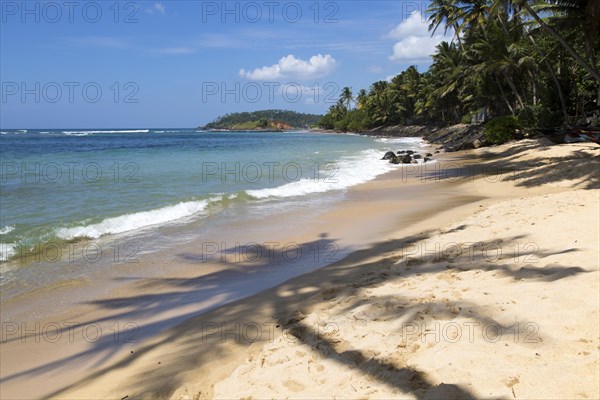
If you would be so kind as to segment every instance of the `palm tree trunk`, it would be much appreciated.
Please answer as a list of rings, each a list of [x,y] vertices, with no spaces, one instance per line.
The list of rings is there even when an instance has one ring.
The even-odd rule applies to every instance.
[[[593,46],[592,39],[589,32],[585,28],[584,30],[585,42],[586,50],[588,57],[592,67],[596,69],[596,62],[594,54],[594,50]]]
[[[545,31],[556,39],[575,59],[592,77],[600,83],[600,73],[596,68],[585,61],[566,41],[558,32],[544,22],[539,16],[529,5],[526,0],[522,2],[523,6],[528,12],[540,25]]]
[[[507,97],[497,76],[495,76],[495,80],[498,87],[500,91],[502,97],[506,104],[512,115],[516,115],[515,114],[514,108],[511,105]]]
[[[545,54],[543,52],[539,47],[533,37],[527,31],[527,35],[536,50],[536,51],[540,56],[543,61],[557,88],[561,105],[561,109],[567,125],[570,125],[570,121],[567,109],[564,93],[562,87],[554,70],[548,61]]]
[[[537,100],[538,86],[537,81],[530,70],[528,70],[528,74],[530,78],[532,86],[532,102],[535,107],[537,104]]]
[[[521,108],[524,109],[525,107],[524,103],[512,79],[509,74],[505,71],[503,73],[505,77],[508,84],[515,95],[516,98]]]
[[[596,65],[596,61],[594,53],[594,48],[591,35],[590,34],[587,28],[584,32],[585,37],[585,41],[586,51],[591,64],[596,70],[597,72]],[[599,82],[597,93],[597,104],[599,108],[600,106],[600,84]]]
[[[460,50],[462,51],[464,50],[463,47],[462,41],[460,37],[460,28],[457,22],[454,24],[455,36],[458,42]]]

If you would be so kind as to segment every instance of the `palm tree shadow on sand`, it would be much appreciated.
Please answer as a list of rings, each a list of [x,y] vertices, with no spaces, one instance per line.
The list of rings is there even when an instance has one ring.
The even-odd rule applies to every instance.
[[[123,398],[169,398],[181,386],[195,380],[199,387],[192,395],[198,398],[211,398],[214,389],[203,384],[222,380],[234,371],[225,366],[228,360],[239,360],[235,355],[246,354],[249,346],[272,341],[285,330],[321,357],[327,358],[350,369],[356,369],[388,386],[421,399],[444,398],[471,399],[476,397],[462,386],[450,383],[435,385],[424,371],[390,360],[372,356],[367,349],[348,348],[304,321],[304,313],[308,312],[307,304],[330,299],[334,292],[337,299],[350,298],[360,290],[378,285],[391,279],[409,279],[415,275],[432,274],[448,270],[444,263],[407,263],[407,267],[397,271],[392,268],[402,259],[399,250],[430,237],[433,232],[377,243],[366,249],[354,252],[314,274],[310,273],[271,289],[249,302],[243,299],[200,315],[196,312],[184,314],[173,320],[167,319],[139,326],[140,330],[153,338],[140,344],[133,353],[95,371],[79,381],[51,393],[46,397],[62,397],[129,366],[133,372],[115,389]],[[157,293],[150,293],[142,297],[125,297],[94,302],[96,306],[109,312],[109,319],[126,319],[135,321],[138,316],[146,316],[163,309],[198,303],[204,300],[215,276],[209,275],[188,279],[166,278],[147,282],[149,291],[155,285],[166,285],[174,290]],[[102,341],[91,345],[88,350],[6,379],[35,379],[56,369],[74,365],[80,360],[92,357],[104,359],[117,352],[130,351],[112,342]],[[585,272],[583,269],[554,266],[552,270],[505,268],[496,266],[501,276],[512,276],[516,279],[542,280],[549,282]],[[274,335],[262,336],[251,340],[243,335],[232,335],[214,327],[236,325],[243,326],[253,324],[275,326]],[[391,317],[412,319],[424,304],[404,304]],[[261,268],[274,268],[269,261],[242,272],[259,276]],[[486,314],[474,314],[471,318],[502,325]],[[307,248],[324,241],[335,242],[323,235],[314,241],[300,245]],[[238,264],[223,261],[223,271],[233,268],[244,270]],[[180,256],[193,261],[199,254],[185,254]],[[147,359],[160,360],[158,364],[148,364]],[[476,263],[463,270],[483,267]],[[95,320],[84,322],[90,324],[99,322]],[[379,300],[400,301],[396,298]],[[509,242],[516,238],[504,238]],[[455,270],[460,273],[460,265]]]

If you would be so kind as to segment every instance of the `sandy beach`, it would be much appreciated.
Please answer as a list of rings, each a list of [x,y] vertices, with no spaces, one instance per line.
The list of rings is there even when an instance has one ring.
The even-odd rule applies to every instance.
[[[101,301],[77,305],[70,311],[53,316],[51,321],[84,321],[97,324],[133,321],[149,338],[139,342],[62,342],[10,340],[2,345],[3,398],[50,397],[80,399],[117,398],[417,398],[600,398],[600,367],[599,152],[596,144],[555,145],[537,138],[494,147],[441,155],[434,165],[396,170],[352,189],[338,207],[312,219],[307,226],[298,225],[299,217],[289,215],[281,237],[306,249],[318,249],[309,254],[322,268],[300,275],[274,287],[216,308],[210,306],[224,299],[216,294],[203,303],[218,275],[252,274],[262,263],[213,262],[199,275],[192,258],[157,257],[154,267],[164,264],[161,279],[149,274],[115,290]],[[47,387],[29,384],[34,377],[46,377]],[[293,267],[285,255],[275,265]],[[192,254],[197,245],[181,249],[181,254]]]
[[[434,400],[475,399],[529,400],[600,399],[600,0],[566,1],[431,0],[427,1],[153,1],[94,2],[3,1],[0,43],[1,98],[0,115],[0,400],[147,400],[378,399]]]
[[[257,349],[247,351],[245,360],[223,379],[216,379],[204,394],[216,398],[514,398],[599,398],[599,235],[598,148],[588,145],[552,146],[540,141],[527,141],[450,156],[454,160],[482,157],[491,168],[503,168],[502,173],[463,184],[464,190],[487,199],[452,210],[453,217],[463,217],[444,225],[433,228],[431,221],[398,231],[391,239],[338,265],[315,273],[326,286],[307,287],[296,281],[279,288],[280,297],[293,296],[302,289],[315,292],[301,303],[289,302],[279,317],[283,333]],[[178,390],[174,398],[185,398],[195,387],[191,385]]]

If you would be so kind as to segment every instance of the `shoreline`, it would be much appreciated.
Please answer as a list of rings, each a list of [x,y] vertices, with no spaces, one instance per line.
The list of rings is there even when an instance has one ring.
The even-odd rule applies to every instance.
[[[72,247],[85,246],[87,240],[94,241],[103,237],[121,235],[125,236],[163,225],[178,224],[178,219],[193,218],[194,214],[202,213],[239,200],[261,200],[267,197],[292,197],[294,193],[277,193],[277,189],[298,191],[297,195],[310,194],[311,188],[299,181],[323,172],[316,164],[338,163],[342,181],[354,173],[345,174],[344,168],[349,162],[361,161],[359,151],[348,150],[343,157],[332,153],[333,160],[317,155],[326,151],[308,151],[297,158],[275,155],[273,166],[264,163],[255,168],[253,155],[238,158],[236,163],[230,162],[226,155],[213,158],[203,157],[208,161],[206,183],[203,158],[192,157],[190,165],[180,165],[191,169],[188,179],[196,183],[202,179],[200,191],[168,187],[162,190],[170,192],[165,201],[150,201],[148,206],[134,206],[138,204],[145,204],[145,198],[127,202],[132,207],[118,206],[118,211],[103,209],[96,211],[95,220],[88,220],[87,213],[72,213],[68,210],[59,210],[65,213],[65,221],[46,224],[46,220],[53,221],[51,213],[29,223],[20,223],[14,219],[7,220],[7,232],[2,232],[0,247],[0,263],[3,268],[13,262],[27,264],[31,258],[38,263],[39,253],[48,248],[59,248],[63,255],[69,253]],[[69,178],[68,184],[74,184],[73,190],[84,190],[76,186],[87,178],[79,170],[70,172],[74,177],[68,176],[66,170],[62,169],[57,173],[65,179],[56,182],[43,172],[38,180],[45,183],[62,184]],[[120,184],[124,186],[139,182],[138,178],[112,171],[113,165],[107,161],[100,167],[109,171],[102,174],[113,178],[109,184]],[[364,167],[369,176],[358,178],[364,180],[372,179],[372,173],[380,173],[388,167],[373,163]],[[300,131],[301,140],[308,138],[313,142],[312,148],[324,150],[315,134]],[[285,176],[290,160],[300,163],[300,176]],[[365,150],[369,149],[370,141],[374,149],[382,147],[375,139],[356,138],[348,141],[365,142]],[[133,167],[149,170],[153,166],[144,164],[143,158],[131,156]],[[19,175],[19,170],[8,176],[9,183],[18,183]],[[231,141],[226,135],[215,135],[214,141]],[[222,169],[230,165],[236,174],[226,175]],[[346,142],[347,138],[336,137],[326,139],[332,142]],[[265,133],[256,133],[266,141],[271,137]],[[253,179],[254,167],[257,171],[258,182]],[[281,133],[288,139],[297,134]],[[156,179],[151,174],[147,174],[146,180]],[[161,184],[155,181],[152,185],[147,185],[142,189]],[[167,173],[180,173],[166,167]],[[162,142],[170,137],[158,136]],[[265,160],[265,155],[261,154],[258,161]],[[119,187],[111,188],[126,193]],[[368,158],[362,157],[363,161],[368,162]],[[218,185],[219,178],[224,184]],[[214,173],[209,167],[217,169]],[[298,182],[294,185],[285,185]]]
[[[249,263],[223,265],[216,263],[199,263],[196,255],[201,244],[192,242],[179,247],[176,254],[168,253],[160,254],[145,262],[142,270],[137,266],[123,266],[117,271],[110,270],[110,275],[58,284],[59,291],[53,294],[58,301],[47,302],[40,308],[40,300],[48,297],[49,292],[43,290],[33,296],[21,299],[3,312],[3,322],[18,322],[30,320],[26,316],[35,310],[41,327],[60,325],[63,342],[70,328],[62,323],[76,321],[75,328],[76,333],[88,326],[104,321],[98,325],[103,332],[128,323],[133,322],[138,326],[136,337],[142,339],[152,337],[162,330],[198,314],[202,308],[205,312],[213,308],[212,303],[219,301],[217,292],[211,289],[199,297],[192,291],[181,290],[178,283],[188,280],[207,286],[202,281],[204,276],[209,278],[208,286],[216,285],[213,277],[221,280],[225,288],[236,275],[241,276],[262,266]],[[371,195],[369,189],[381,177],[363,184],[367,189],[356,190],[352,188],[348,191],[357,195],[352,199],[342,200],[352,209],[338,216],[332,208],[327,224],[315,220],[320,213],[316,213],[305,228],[292,233],[284,226],[306,222],[306,213],[301,210],[294,213],[286,212],[287,219],[278,219],[281,226],[278,233],[268,221],[263,224],[265,232],[252,238],[261,243],[272,242],[274,238],[286,243],[298,243],[305,252],[304,263],[308,269],[303,271],[302,263],[289,263],[279,257],[278,263],[284,267],[280,274],[274,266],[267,265],[275,279],[286,280],[312,269],[318,268],[368,243],[371,235],[380,235],[381,226],[392,226],[388,218],[420,207],[409,200],[405,201],[405,209],[398,209],[389,192],[377,202],[385,209],[363,215],[364,229],[356,232],[346,214],[367,210],[366,203]],[[91,356],[100,357],[110,346],[114,348],[107,364],[120,362],[134,345],[119,343],[111,345],[104,334],[98,344],[77,338],[74,342],[62,343],[42,343],[31,346],[28,339],[23,344],[14,342],[15,337],[3,345],[3,379],[9,378],[2,391],[17,396],[22,395],[41,396],[49,391],[41,387],[33,388],[18,377],[25,371],[43,370],[58,361],[53,354],[59,347],[70,358],[83,360],[82,371],[62,371],[52,383],[52,387],[60,388],[62,383],[75,381],[83,377],[93,369],[82,372],[89,363],[84,360]],[[100,277],[108,284],[95,302],[80,305],[78,293],[93,287]],[[152,307],[152,317],[145,311],[151,302],[166,302],[162,309]],[[37,357],[30,356],[29,363],[19,355],[35,352]],[[231,237],[228,241],[245,243],[242,238]],[[312,248],[315,244],[323,246],[316,255]],[[418,183],[414,188],[417,194],[425,189]],[[179,302],[169,299],[169,293],[179,297]],[[74,309],[67,312],[55,312],[56,308]],[[166,310],[170,305],[179,310]],[[133,312],[120,312],[128,308]],[[56,330],[50,329],[49,335]],[[46,313],[49,317],[41,318]],[[336,225],[332,230],[330,224]]]
[[[336,210],[332,210],[324,219],[294,239],[297,243],[312,243],[323,232],[331,231],[329,237],[336,239],[346,232],[346,243],[355,243],[355,248],[340,260],[323,268],[293,278],[278,286],[190,318],[138,345],[124,346],[120,350],[132,349],[132,355],[109,358],[113,364],[93,374],[81,373],[75,385],[71,383],[66,391],[52,392],[56,396],[71,398],[114,397],[151,395],[167,398],[184,398],[201,393],[202,398],[213,397],[215,385],[224,380],[267,345],[276,343],[285,333],[284,329],[292,328],[308,315],[311,307],[339,297],[347,289],[346,282],[362,282],[372,269],[376,281],[386,280],[379,274],[391,275],[392,267],[402,260],[397,247],[408,246],[435,234],[443,227],[470,216],[474,210],[491,207],[496,203],[510,199],[568,191],[561,185],[530,189],[520,188],[509,181],[488,182],[483,189],[474,184],[486,178],[474,176],[466,182],[457,182],[456,175],[441,178],[439,172],[429,171],[427,175],[435,180],[428,182],[415,170],[399,169],[348,190],[349,197]],[[142,279],[132,293],[131,287],[112,302],[112,310],[127,310],[132,304],[122,300],[140,295],[171,290],[175,287],[197,289],[203,278],[192,269],[165,280],[166,284],[149,286]],[[446,154],[441,162],[451,166],[455,163],[477,164],[480,160],[488,164],[514,158],[520,144],[514,143],[507,146],[480,151],[476,154],[465,152]],[[269,337],[247,342],[221,338],[216,324],[257,324],[268,328]],[[398,194],[412,186],[412,193],[422,196],[398,202]],[[100,318],[106,311],[90,309],[90,316]],[[541,143],[529,141],[525,147],[532,151]],[[19,346],[14,346],[13,360],[19,360]],[[92,352],[87,357],[102,357],[102,351]],[[61,346],[43,343],[47,349],[57,349]],[[80,342],[82,352],[90,344]],[[291,393],[303,393],[292,389],[299,387],[292,384]],[[68,349],[72,351],[75,345],[71,343]],[[505,152],[493,154],[507,147]],[[8,392],[16,395],[23,392]]]

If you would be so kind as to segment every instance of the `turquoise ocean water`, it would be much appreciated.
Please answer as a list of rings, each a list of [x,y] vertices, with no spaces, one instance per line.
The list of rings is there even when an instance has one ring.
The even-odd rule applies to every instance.
[[[272,208],[314,206],[331,200],[331,195],[338,196],[350,187],[370,180],[397,167],[379,160],[384,151],[420,146],[415,139],[380,139],[356,135],[320,134],[303,131],[279,133],[259,132],[212,132],[189,129],[135,129],[93,130],[75,129],[43,130],[3,130],[0,134],[0,195],[0,259],[4,265],[23,258],[23,254],[33,254],[49,243],[66,243],[115,235],[133,235],[162,227],[199,223],[206,217],[218,218],[219,213],[241,207],[267,216]]]

